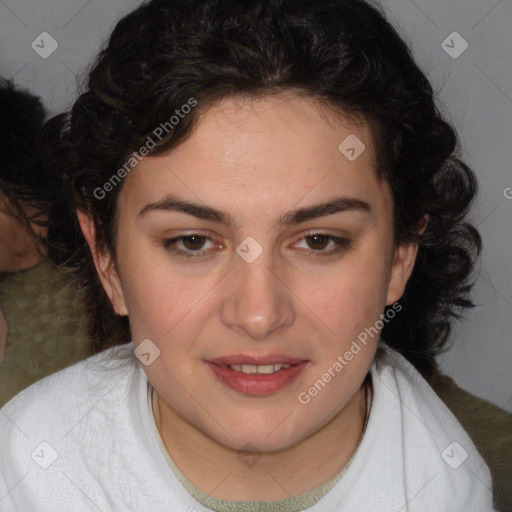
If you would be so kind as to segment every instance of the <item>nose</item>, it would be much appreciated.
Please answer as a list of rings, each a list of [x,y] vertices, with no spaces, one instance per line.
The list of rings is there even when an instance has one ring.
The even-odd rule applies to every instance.
[[[255,340],[263,340],[276,333],[292,325],[295,319],[295,312],[292,299],[293,295],[285,280],[285,276],[281,276],[277,268],[272,262],[272,255],[264,252],[254,261],[249,263],[237,256],[234,268],[229,274],[225,283],[227,291],[221,307],[221,317],[224,325]]]

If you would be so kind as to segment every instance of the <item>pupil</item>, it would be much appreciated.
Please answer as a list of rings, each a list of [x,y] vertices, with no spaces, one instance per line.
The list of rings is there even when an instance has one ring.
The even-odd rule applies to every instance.
[[[320,242],[324,242],[325,243],[320,243],[321,247],[315,246],[314,247],[315,243],[314,241],[312,245],[310,242],[310,246],[313,245],[312,249],[321,249],[325,248],[326,244],[327,241],[328,243],[328,239],[327,236],[323,235],[310,235],[312,236],[308,236],[309,240],[316,240],[316,241],[320,240]]]
[[[204,244],[205,238],[204,236],[191,235],[183,239],[183,242],[186,247],[191,250],[197,250],[201,248]],[[326,243],[328,243],[328,237],[325,235],[310,235],[308,238],[310,246],[314,249],[323,249],[326,247]]]
[[[205,237],[203,236],[192,235],[183,239],[183,243],[187,248],[192,250],[196,249],[196,250],[201,248],[204,244]],[[196,243],[193,242],[195,241]]]

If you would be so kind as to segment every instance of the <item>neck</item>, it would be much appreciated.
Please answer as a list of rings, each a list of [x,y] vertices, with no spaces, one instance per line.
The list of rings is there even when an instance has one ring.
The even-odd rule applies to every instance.
[[[159,412],[156,423],[165,446],[177,467],[195,487],[216,498],[226,500],[273,501],[300,495],[310,491],[334,478],[349,462],[356,450],[362,436],[367,408],[364,384],[342,409],[325,425],[318,431],[293,446],[283,450],[258,454],[242,454],[238,451],[220,444],[186,422],[173,411],[155,391]],[[259,456],[257,463],[244,465],[240,463],[241,457]]]

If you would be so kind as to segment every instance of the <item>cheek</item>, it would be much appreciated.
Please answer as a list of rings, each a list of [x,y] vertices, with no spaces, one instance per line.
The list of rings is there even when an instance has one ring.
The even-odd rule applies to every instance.
[[[19,222],[18,222],[13,218],[5,214],[0,212],[0,229],[1,237],[0,242],[3,242],[5,246],[9,249],[8,252],[14,252],[19,249],[30,240],[31,236],[27,229]]]
[[[210,279],[193,279],[176,271],[170,271],[167,265],[148,265],[143,267],[137,262],[146,260],[141,254],[140,258],[126,259],[124,267],[126,271],[122,277],[124,295],[133,337],[136,341],[148,338],[153,340],[158,344],[168,344],[177,336],[183,341],[187,338],[194,338],[194,331],[204,323],[203,318],[206,314],[213,295],[211,291],[216,283]]]
[[[177,290],[172,289],[160,286],[156,286],[148,280],[136,279],[123,284],[124,292],[127,298],[126,302],[132,335],[135,340],[150,338],[159,344],[167,337],[179,319],[179,307]]]
[[[346,336],[355,335],[369,325],[373,324],[385,307],[387,291],[387,280],[386,263],[380,258],[363,254],[358,254],[349,262],[328,276],[323,281],[323,285],[317,282],[314,286],[307,290],[308,304],[313,312],[317,314],[332,333],[342,333]]]
[[[170,328],[177,294],[175,290],[168,286],[168,282],[163,280],[154,266],[140,264],[147,260],[143,254],[139,257],[134,253],[130,254],[125,252],[118,262],[124,298],[128,314],[132,335],[135,341],[147,338],[157,340],[165,330]]]

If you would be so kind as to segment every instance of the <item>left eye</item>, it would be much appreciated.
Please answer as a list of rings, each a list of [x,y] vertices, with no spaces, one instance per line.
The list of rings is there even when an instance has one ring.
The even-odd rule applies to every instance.
[[[213,239],[205,235],[195,233],[188,235],[184,235],[169,239],[163,240],[163,246],[172,253],[189,258],[195,258],[204,257],[209,250],[204,248],[205,242],[210,242],[214,243]],[[300,242],[305,241],[309,247],[305,249],[310,249],[313,257],[325,256],[329,256],[342,251],[351,247],[350,240],[323,233],[312,233],[301,238]],[[329,243],[333,243],[333,247],[329,250],[325,250]],[[179,244],[184,248],[178,248]]]
[[[351,247],[351,242],[347,239],[336,237],[336,236],[324,233],[315,233],[304,236],[300,241],[306,241],[309,247],[313,249],[313,257],[322,256],[328,256],[342,251]],[[332,241],[333,248],[329,250],[325,251],[326,246]]]

